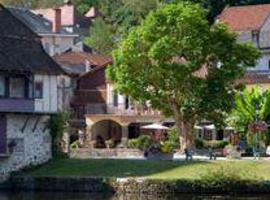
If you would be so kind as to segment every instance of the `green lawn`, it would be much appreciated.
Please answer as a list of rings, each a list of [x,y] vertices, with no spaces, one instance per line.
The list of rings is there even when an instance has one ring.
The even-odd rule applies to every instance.
[[[270,180],[270,162],[266,161],[215,161],[211,162],[201,161],[191,162],[153,161],[118,160],[87,160],[66,159],[56,160],[35,169],[27,170],[22,173],[33,176],[60,177],[74,176],[81,177],[109,177],[113,178],[118,177],[140,177],[164,179],[179,179],[183,178],[190,179],[197,179],[202,175],[211,173],[215,171],[231,169],[231,171],[248,176]]]

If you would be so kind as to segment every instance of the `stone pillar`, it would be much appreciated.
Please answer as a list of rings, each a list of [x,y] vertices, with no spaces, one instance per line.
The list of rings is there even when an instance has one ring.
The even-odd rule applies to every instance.
[[[64,132],[62,138],[63,145],[62,148],[62,152],[67,154],[68,153],[69,153],[70,140],[70,136],[68,132]]]
[[[127,147],[128,138],[129,130],[128,131],[129,127],[127,124],[123,124],[125,125],[122,125],[122,136],[121,141],[123,146],[126,147]]]
[[[94,141],[92,139],[92,134],[91,130],[92,126],[87,125],[86,131],[86,135],[85,142],[86,146],[92,149],[93,147],[94,149],[93,143]]]

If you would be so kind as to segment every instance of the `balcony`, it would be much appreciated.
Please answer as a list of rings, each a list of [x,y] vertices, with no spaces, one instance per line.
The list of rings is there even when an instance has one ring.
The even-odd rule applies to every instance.
[[[27,113],[34,112],[35,108],[34,99],[25,99],[17,98],[19,99],[13,98],[0,98],[0,112],[10,112],[8,113],[14,112]]]
[[[127,108],[125,104],[117,104],[119,105],[115,106],[112,104],[89,104],[86,106],[75,107],[75,113],[76,117],[80,119],[84,118],[85,113],[86,114],[93,115],[100,115],[104,114],[113,115],[123,115],[132,116],[136,115],[143,116],[159,116],[161,115],[160,111],[153,110],[152,108],[145,106],[140,105],[134,106],[130,105]]]

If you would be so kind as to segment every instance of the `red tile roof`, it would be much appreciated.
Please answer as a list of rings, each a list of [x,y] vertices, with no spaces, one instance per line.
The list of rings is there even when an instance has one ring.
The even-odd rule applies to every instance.
[[[263,25],[270,13],[270,4],[263,4],[261,5],[255,5],[243,6],[229,7],[225,8],[219,17],[219,20],[223,22],[229,26],[230,30],[235,31],[243,31],[260,30],[261,26]]]
[[[87,60],[91,65],[91,66],[95,68],[99,68],[112,64],[112,58],[105,56],[96,54],[92,54],[87,52],[67,52],[62,54],[54,56],[54,58],[58,64],[62,65],[62,67],[67,66],[70,68],[72,68],[71,71],[78,72],[81,74],[82,74],[85,72],[84,67],[82,68],[81,66],[85,66]]]
[[[249,71],[245,73],[244,77],[238,80],[237,83],[248,84],[266,84],[266,83],[270,84],[270,74],[264,73],[260,73],[257,71]]]

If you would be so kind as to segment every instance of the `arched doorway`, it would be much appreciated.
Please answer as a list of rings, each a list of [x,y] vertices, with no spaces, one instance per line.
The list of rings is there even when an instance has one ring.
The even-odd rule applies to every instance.
[[[112,120],[103,120],[96,123],[92,126],[91,131],[92,136],[91,137],[94,142],[95,140],[94,148],[108,148],[108,147],[112,148],[117,147],[117,145],[121,143],[122,133],[122,129],[121,125],[116,122]]]

